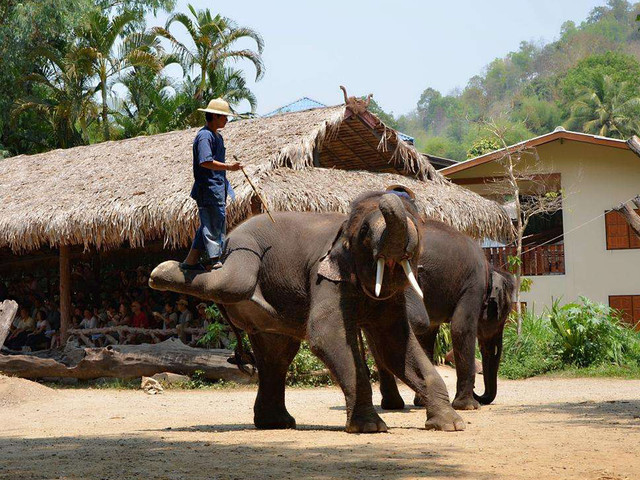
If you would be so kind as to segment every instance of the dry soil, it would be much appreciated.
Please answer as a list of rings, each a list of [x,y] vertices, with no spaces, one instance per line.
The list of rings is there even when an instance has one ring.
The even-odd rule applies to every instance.
[[[603,480],[640,479],[640,380],[538,378],[522,381],[501,381],[495,404],[473,412],[461,412],[468,424],[466,431],[452,433],[424,431],[425,411],[411,406],[400,412],[381,412],[390,429],[387,434],[353,435],[343,432],[345,417],[342,393],[336,388],[288,389],[287,407],[298,422],[297,431],[256,431],[252,424],[252,406],[255,395],[255,387],[229,390],[169,391],[152,397],[140,391],[81,389],[52,390],[25,380],[0,378],[0,480],[150,479],[174,480],[209,479],[410,479],[419,478],[458,479],[562,479]],[[445,368],[440,370],[452,393],[454,389],[455,371]],[[402,389],[406,403],[410,404],[412,392]],[[379,394],[373,398],[379,405]]]

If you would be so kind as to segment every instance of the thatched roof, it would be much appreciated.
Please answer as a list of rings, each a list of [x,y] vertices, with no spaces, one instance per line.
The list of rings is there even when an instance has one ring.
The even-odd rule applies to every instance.
[[[93,245],[99,248],[115,247],[127,241],[132,246],[142,246],[145,240],[162,239],[170,246],[187,246],[198,222],[195,204],[188,196],[192,182],[191,163],[191,144],[197,128],[181,131],[53,151],[37,155],[13,157],[0,162],[0,246],[19,252],[63,244]],[[359,192],[396,183],[404,183],[415,191],[425,212],[475,236],[503,238],[509,235],[509,219],[499,206],[447,181],[412,147],[397,139],[395,131],[387,128],[368,112],[357,117],[342,105],[231,123],[223,130],[228,158],[238,155],[273,210],[345,211],[349,203]],[[240,172],[232,172],[228,177],[237,194],[236,201],[229,205],[229,219],[232,226],[250,215],[253,193]],[[358,173],[343,170],[369,170]]]

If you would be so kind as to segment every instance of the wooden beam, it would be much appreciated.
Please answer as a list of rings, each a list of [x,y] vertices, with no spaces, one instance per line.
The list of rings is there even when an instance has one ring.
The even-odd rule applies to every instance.
[[[507,176],[486,176],[482,177],[454,178],[449,179],[454,183],[458,185],[471,185],[486,184],[498,181],[504,180]],[[557,173],[552,173],[548,174],[534,174],[530,175],[530,178],[517,179],[523,181],[535,181],[549,183],[560,182],[561,174]]]
[[[373,145],[358,132],[351,124],[351,122],[344,122],[349,130],[356,136],[361,139],[362,142],[366,145],[374,152],[377,157],[381,158],[384,163],[387,164],[389,163],[387,159],[385,159],[381,151],[376,148],[378,147]]]
[[[382,136],[383,135],[376,131],[376,127],[372,125],[374,117],[370,114],[369,117],[363,116],[365,117],[359,116],[356,117],[362,124],[366,128],[381,142]],[[402,168],[398,168],[394,163],[389,160],[385,161],[398,173],[402,175],[407,175]],[[396,142],[399,141],[396,131]],[[394,129],[387,127],[392,130]],[[383,151],[379,153],[384,153]],[[416,173],[415,171],[411,173]],[[370,113],[366,112],[364,113]],[[386,140],[389,141],[389,139]]]
[[[59,265],[60,287],[60,292],[61,336],[62,345],[65,346],[68,335],[68,331],[71,325],[71,249],[69,245],[61,245],[59,251]]]

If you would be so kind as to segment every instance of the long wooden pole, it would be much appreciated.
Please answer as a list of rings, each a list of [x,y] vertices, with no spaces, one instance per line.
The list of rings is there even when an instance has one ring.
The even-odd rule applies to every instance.
[[[275,223],[275,221],[271,214],[265,201],[251,180],[243,167],[241,169],[246,179],[259,199],[263,206],[267,214],[273,223]],[[239,161],[237,157],[238,156],[233,156],[236,161]]]
[[[62,346],[65,346],[68,336],[68,331],[71,325],[71,249],[69,245],[61,245],[59,252],[59,265],[60,287],[60,296],[61,336]]]

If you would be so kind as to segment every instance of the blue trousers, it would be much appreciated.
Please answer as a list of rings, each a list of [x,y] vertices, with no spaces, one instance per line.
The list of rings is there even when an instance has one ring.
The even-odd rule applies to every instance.
[[[209,258],[217,258],[221,256],[226,233],[226,217],[225,204],[220,205],[204,206],[198,206],[200,225],[193,241],[192,248],[202,251],[205,251]]]

